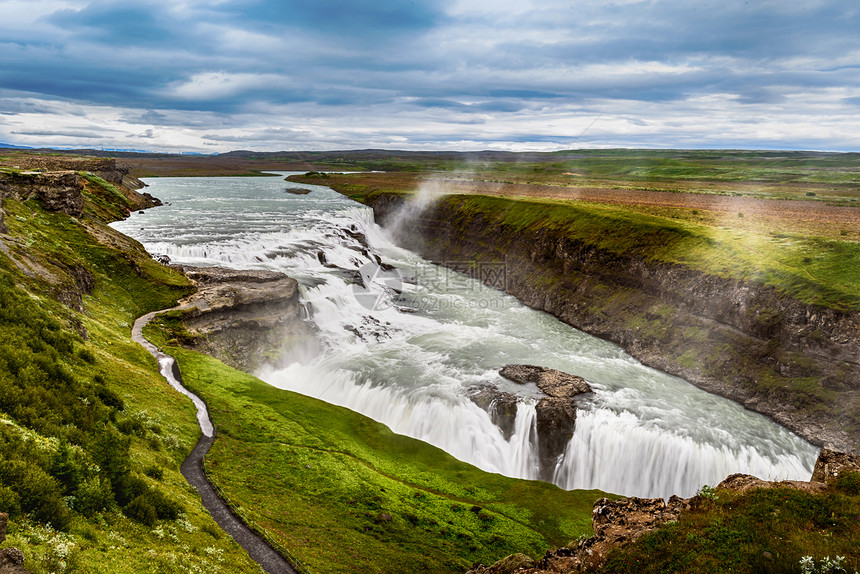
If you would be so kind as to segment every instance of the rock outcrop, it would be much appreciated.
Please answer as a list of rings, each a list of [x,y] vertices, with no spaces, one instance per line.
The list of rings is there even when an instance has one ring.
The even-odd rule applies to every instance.
[[[76,171],[58,171],[56,172],[34,172],[0,173],[0,196],[24,200],[34,196],[38,197],[46,210],[65,213],[74,217],[80,217],[84,208],[83,185],[80,177]]]
[[[80,174],[97,176],[118,189],[124,190],[125,197],[130,209],[137,210],[161,205],[161,201],[147,193],[139,194],[132,191],[145,186],[141,181],[129,175],[130,168],[112,158],[85,158],[54,156],[33,154],[14,158],[15,166],[0,172],[0,203],[7,197],[23,201],[37,196],[44,208],[49,211],[61,212],[79,218],[83,212],[85,202],[83,194],[85,188],[84,179]],[[0,210],[0,233],[5,233],[2,210]]]
[[[570,399],[581,394],[592,392],[591,388],[583,378],[565,373],[561,371],[544,367],[531,365],[506,365],[499,371],[500,375],[514,382],[521,384],[533,383],[537,385],[540,390],[550,397],[565,399]]]
[[[690,509],[695,500],[673,497],[667,502],[662,499],[645,499],[632,497],[615,500],[601,498],[595,502],[592,513],[593,536],[553,551],[548,551],[540,561],[523,564],[515,570],[503,570],[510,556],[490,566],[476,565],[466,574],[501,574],[505,572],[515,572],[523,574],[582,574],[596,571],[603,563],[611,550],[631,542],[671,520],[676,520],[682,511]]]
[[[29,571],[23,568],[24,554],[20,549],[13,547],[0,549],[0,574],[29,574]],[[0,513],[0,545],[5,541],[8,521],[8,515],[4,513]]]
[[[184,266],[179,268],[197,285],[198,291],[182,302],[181,308],[186,311],[182,321],[196,337],[183,343],[205,353],[212,355],[241,370],[252,372],[264,364],[276,364],[283,351],[290,349],[314,352],[317,342],[307,322],[302,321],[297,281],[283,274],[264,270],[235,270],[217,267],[204,268]]]
[[[536,406],[536,426],[541,480],[551,481],[558,457],[563,453],[575,430],[576,408],[573,398],[581,394],[591,392],[591,389],[584,379],[557,370],[531,365],[507,365],[499,371],[500,375],[518,384],[534,383],[545,396],[539,400]],[[513,394],[502,391],[491,385],[486,384],[473,387],[470,391],[469,398],[488,413],[495,424],[501,429],[506,440],[510,439],[515,430],[517,411],[520,398]]]
[[[517,406],[520,400],[516,395],[498,390],[495,386],[485,384],[476,386],[469,389],[469,398],[476,404],[488,413],[494,424],[500,428],[506,440],[510,440],[515,430],[515,425],[518,407]]]
[[[827,449],[822,449],[816,461],[811,481],[832,484],[838,477],[841,472],[846,471],[860,472],[860,455],[845,453]]]
[[[519,228],[506,223],[504,213],[462,208],[468,198],[448,195],[415,214],[407,226],[399,225],[398,242],[433,261],[504,261],[504,273],[482,274],[478,268],[476,277],[517,297],[524,304],[547,312],[578,329],[619,344],[643,363],[682,377],[709,392],[722,395],[770,417],[816,444],[845,451],[856,451],[860,442],[860,426],[845,427],[860,405],[860,313],[802,303],[771,288],[749,282],[704,273],[679,264],[662,263],[635,256],[604,251],[594,243],[572,239],[563,231],[540,227]],[[407,199],[400,194],[378,193],[366,198],[380,224],[396,220]],[[840,396],[821,408],[809,408],[809,397],[792,378],[812,379]]]
[[[591,392],[590,386],[581,378],[557,370],[531,365],[507,365],[500,370],[499,375],[520,384],[535,383],[546,396],[540,400],[536,406],[537,419],[538,447],[540,463],[540,475],[542,480],[551,480],[558,458],[562,455],[574,432],[576,419],[576,408],[573,399],[580,394]]]

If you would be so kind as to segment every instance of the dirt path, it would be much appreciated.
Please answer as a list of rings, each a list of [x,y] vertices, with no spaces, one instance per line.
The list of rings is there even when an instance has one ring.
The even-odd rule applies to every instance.
[[[204,506],[222,529],[227,533],[269,574],[301,574],[284,557],[241,521],[231,510],[228,505],[219,495],[204,473],[203,466],[203,459],[214,442],[215,429],[209,417],[205,402],[182,386],[181,377],[174,358],[164,353],[143,337],[142,330],[150,320],[159,314],[174,309],[168,309],[144,315],[135,321],[132,331],[132,339],[146,348],[155,358],[158,363],[160,372],[174,389],[191,398],[197,408],[197,417],[202,432],[202,436],[190,454],[183,462],[180,470],[188,482],[197,489]]]

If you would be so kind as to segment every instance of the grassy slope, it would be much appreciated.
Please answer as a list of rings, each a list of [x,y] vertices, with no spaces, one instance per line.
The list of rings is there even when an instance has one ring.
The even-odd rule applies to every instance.
[[[207,401],[219,435],[207,459],[207,472],[242,515],[268,534],[275,544],[290,549],[313,573],[338,572],[462,572],[476,561],[490,563],[510,553],[524,551],[538,557],[550,546],[562,545],[590,532],[591,505],[602,493],[595,491],[564,491],[548,483],[516,480],[480,471],[423,442],[392,433],[387,427],[346,409],[272,387],[204,355],[172,347],[168,350],[178,357],[186,384]],[[157,340],[154,326],[146,333]]]
[[[0,272],[7,281],[2,287],[21,307],[19,321],[43,320],[63,328],[73,344],[53,354],[53,362],[70,377],[76,391],[90,397],[93,390],[105,386],[125,403],[107,422],[108,429],[124,428],[122,436],[131,441],[129,475],[179,503],[185,515],[176,520],[158,520],[153,527],[128,518],[114,506],[102,512],[71,512],[64,532],[58,532],[38,520],[13,513],[7,543],[23,549],[26,557],[25,566],[36,574],[47,572],[108,572],[117,573],[158,572],[260,572],[259,567],[220,529],[203,509],[196,494],[179,473],[179,465],[199,437],[192,406],[158,375],[155,362],[142,348],[128,340],[133,319],[146,311],[162,308],[190,289],[182,276],[152,261],[141,247],[88,216],[78,221],[63,215],[44,212],[36,200],[23,204],[8,199],[4,204],[9,235],[9,253],[21,265],[38,271],[38,277],[27,276],[7,255],[0,255]],[[96,430],[87,431],[88,421],[75,419],[61,427],[40,424],[37,431],[8,412],[0,412],[6,439],[35,445],[35,460],[54,460],[60,443],[53,432],[70,441],[77,454],[90,465]],[[78,267],[88,270],[96,281],[91,295],[84,295],[84,314],[78,313],[58,303],[54,297],[73,286],[67,270]],[[37,391],[4,363],[0,369],[0,380],[21,395]],[[26,327],[11,320],[0,325],[0,340],[10,341]],[[125,212],[127,206],[110,201],[94,206],[91,199],[86,212]],[[88,341],[73,332],[81,326],[89,333]],[[90,194],[113,193],[109,190],[90,188]],[[27,484],[7,484],[0,487],[19,489]],[[18,409],[19,416],[28,418],[28,411]],[[87,408],[72,416],[88,416]],[[74,509],[75,500],[66,499]],[[103,240],[97,241],[91,231]]]
[[[677,522],[667,524],[633,544],[615,552],[601,571],[608,573],[662,574],[781,573],[800,572],[799,563],[803,556],[811,556],[818,566],[825,557],[835,558],[839,556],[845,557],[844,570],[817,568],[815,572],[854,572],[860,565],[860,473],[846,473],[836,485],[821,495],[784,488],[760,489],[741,494],[717,489],[713,499],[704,499],[701,506],[681,515]]]
[[[476,560],[489,561],[525,547],[535,555],[589,532],[591,505],[601,492],[565,492],[549,484],[513,480],[479,471],[426,444],[395,435],[385,427],[349,411],[275,389],[204,356],[188,354],[182,364],[192,383],[210,377],[219,383],[196,389],[208,400],[221,435],[210,456],[209,471],[242,513],[268,532],[278,544],[295,551],[316,572],[340,572],[351,569],[369,572],[461,571]],[[96,221],[119,217],[128,211],[119,190],[88,176],[86,214],[80,221],[43,211],[37,202],[5,201],[11,258],[0,256],[0,269],[31,308],[30,314],[46,313],[68,332],[75,324],[87,330],[89,340],[70,334],[71,348],[54,356],[84,389],[104,384],[125,402],[108,426],[124,429],[131,446],[131,474],[181,504],[184,516],[147,526],[126,517],[117,507],[96,513],[71,512],[65,531],[57,531],[35,519],[13,514],[8,544],[23,548],[32,572],[254,572],[260,569],[212,522],[177,468],[198,437],[192,406],[162,380],[151,357],[127,337],[134,318],[150,310],[167,307],[190,288],[183,277],[151,260],[139,245]],[[79,315],[54,299],[74,286],[68,270],[81,267],[94,275],[95,289],[83,298],[85,312]],[[0,410],[5,431],[43,445],[43,459],[55,458],[60,443],[50,432],[40,433]],[[0,336],[20,330],[13,324],[0,326]],[[30,277],[13,264],[13,260],[42,276]],[[4,382],[22,384],[12,372]]]

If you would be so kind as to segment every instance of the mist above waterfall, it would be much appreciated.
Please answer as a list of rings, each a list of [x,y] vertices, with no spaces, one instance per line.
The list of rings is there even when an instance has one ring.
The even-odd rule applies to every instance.
[[[386,231],[394,238],[399,237],[408,232],[409,225],[436,201],[453,192],[452,186],[444,180],[432,177],[421,181],[417,189],[396,211],[389,215],[386,224]]]
[[[691,495],[705,483],[714,484],[733,472],[753,473],[763,478],[808,479],[817,449],[765,418],[724,399],[705,393],[682,380],[643,366],[618,347],[570,328],[547,314],[528,309],[504,293],[491,289],[470,275],[470,262],[448,262],[450,268],[435,266],[393,243],[391,232],[374,224],[372,212],[325,188],[314,186],[308,196],[281,194],[281,182],[260,178],[162,178],[151,181],[151,192],[172,204],[115,225],[122,231],[142,241],[150,252],[165,253],[178,263],[274,269],[290,274],[300,282],[303,303],[319,339],[318,353],[286,348],[281,368],[269,367],[258,374],[270,384],[351,408],[388,425],[393,431],[424,440],[486,470],[523,478],[539,476],[534,406],[540,395],[536,388],[517,385],[499,377],[498,368],[509,363],[539,364],[585,377],[596,392],[579,400],[576,432],[552,473],[555,482],[565,488],[598,488],[626,495],[650,496]],[[507,438],[487,413],[469,398],[470,388],[488,384],[519,397],[514,431]],[[409,220],[449,190],[442,182],[427,181],[414,204],[396,220],[401,232],[409,229]],[[356,294],[371,294],[373,305]]]

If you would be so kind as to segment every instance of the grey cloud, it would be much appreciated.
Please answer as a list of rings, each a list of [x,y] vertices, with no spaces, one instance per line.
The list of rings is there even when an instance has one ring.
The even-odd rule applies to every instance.
[[[310,142],[351,141],[360,148],[413,134],[417,145],[464,140],[448,133],[454,124],[471,133],[516,119],[540,124],[540,117],[592,113],[596,107],[630,115],[631,130],[644,120],[626,113],[640,102],[664,110],[683,108],[697,98],[729,99],[740,123],[751,123],[741,108],[767,109],[784,123],[796,121],[791,107],[800,95],[818,94],[842,112],[855,112],[859,97],[830,97],[827,93],[857,93],[860,69],[846,55],[860,51],[860,13],[843,0],[799,2],[729,0],[710,4],[671,0],[618,4],[541,0],[531,12],[473,11],[466,17],[452,17],[448,0],[397,1],[393,0],[232,0],[178,11],[156,0],[92,0],[85,8],[47,14],[34,28],[17,30],[13,21],[0,23],[5,43],[0,50],[0,84],[11,97],[0,99],[0,113],[11,120],[20,114],[63,115],[78,113],[73,106],[109,106],[134,127],[125,135],[146,140],[169,133],[192,133],[200,144],[276,141],[285,131],[268,131],[245,125],[266,118],[278,129],[300,118],[321,126],[377,125],[379,130],[340,135],[302,132],[291,136]],[[178,89],[206,75],[265,77],[262,81],[237,82],[221,92]],[[512,145],[531,142],[540,135],[530,125],[486,136],[488,144],[501,144],[499,133]],[[649,129],[663,129],[662,138],[683,143],[692,141],[665,122],[648,123]],[[720,144],[723,140],[703,136],[697,126],[688,126],[699,140]],[[544,144],[562,146],[567,139],[545,134]],[[57,129],[68,137],[90,137],[73,128]],[[637,141],[638,136],[611,135],[616,142]],[[259,40],[271,49],[241,43]],[[651,64],[650,73],[634,68]],[[810,135],[796,142],[818,141]],[[434,128],[448,135],[431,136]]]
[[[104,131],[100,130],[93,131],[71,130],[14,130],[9,133],[17,135],[35,136],[56,137],[65,137],[79,139],[101,139],[105,137]]]

